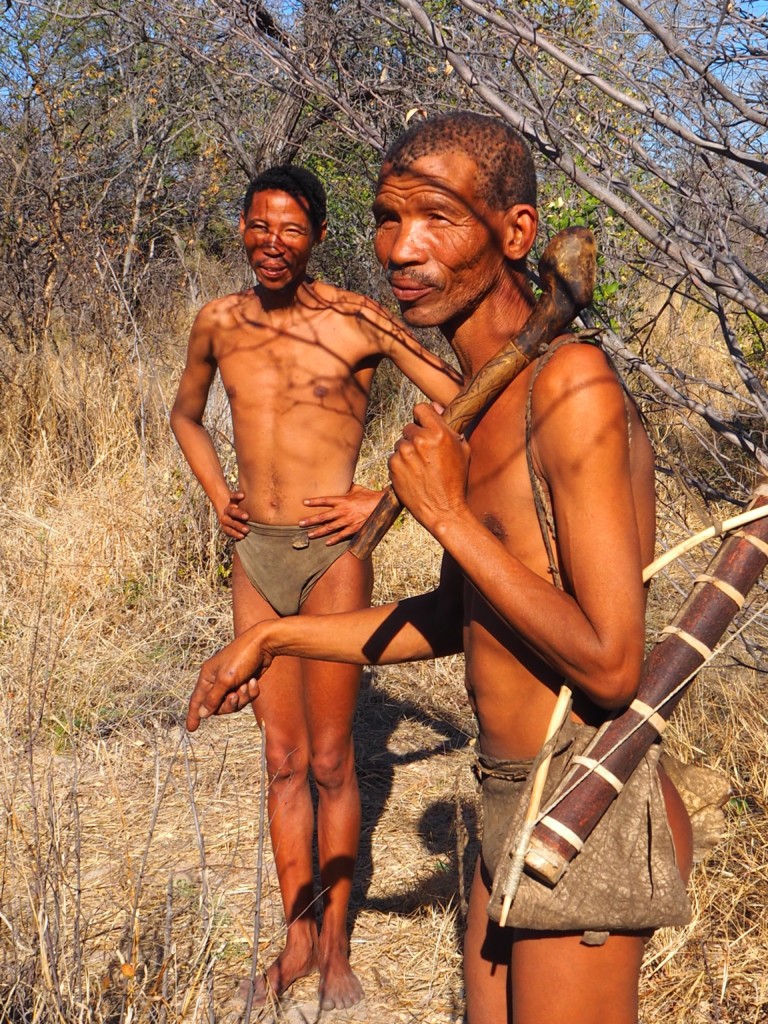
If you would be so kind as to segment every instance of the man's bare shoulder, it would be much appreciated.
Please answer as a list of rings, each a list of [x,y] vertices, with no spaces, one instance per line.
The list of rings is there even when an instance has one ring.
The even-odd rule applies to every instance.
[[[546,467],[556,465],[584,466],[585,453],[601,452],[607,459],[609,450],[619,459],[625,458],[628,451],[636,469],[640,469],[639,458],[646,469],[653,464],[652,449],[635,406],[606,354],[595,344],[575,343],[561,346],[546,362],[535,379],[532,396],[532,449],[537,466],[547,476]]]
[[[311,290],[317,304],[327,311],[334,324],[337,340],[358,345],[362,343],[367,353],[389,356],[405,347],[412,349],[417,345],[403,324],[374,300],[364,295],[322,282],[312,282]]]
[[[336,312],[341,316],[354,316],[375,326],[381,327],[395,325],[401,330],[405,330],[392,315],[374,300],[359,293],[337,287],[327,282],[313,281],[310,287],[313,294],[326,307]]]
[[[550,411],[574,402],[578,406],[597,401],[598,396],[603,400],[612,399],[623,402],[621,384],[605,352],[597,345],[590,343],[580,343],[575,340],[571,343],[560,344],[550,356],[544,356],[545,362],[537,376],[533,397],[534,409],[538,406],[546,406]],[[601,412],[599,408],[594,410],[596,416]]]
[[[253,289],[249,288],[242,291],[215,298],[206,303],[198,312],[195,319],[195,327],[211,329],[222,329],[234,326],[244,307],[258,301],[255,297]]]

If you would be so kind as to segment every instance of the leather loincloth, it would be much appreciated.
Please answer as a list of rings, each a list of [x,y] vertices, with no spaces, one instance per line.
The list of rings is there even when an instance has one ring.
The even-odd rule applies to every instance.
[[[352,538],[328,547],[325,537],[309,540],[307,528],[267,525],[248,521],[249,533],[236,542],[236,549],[246,575],[253,586],[280,616],[296,615],[316,583],[333,563],[345,552],[351,543]]]

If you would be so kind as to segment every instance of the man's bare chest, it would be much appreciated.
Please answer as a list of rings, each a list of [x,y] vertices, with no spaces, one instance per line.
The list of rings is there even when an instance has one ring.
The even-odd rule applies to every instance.
[[[353,345],[340,345],[334,337],[324,338],[302,326],[289,333],[257,328],[239,331],[237,337],[221,339],[216,357],[223,384],[232,405],[247,405],[252,401],[265,402],[286,413],[303,404],[334,407],[347,407],[366,397],[365,376],[359,369],[360,358]]]
[[[502,542],[507,550],[535,570],[546,566],[544,546],[534,500],[532,472],[527,455],[530,440],[526,434],[526,393],[522,388],[510,394],[502,396],[478,423],[470,438],[471,456],[467,493],[470,508],[487,529]]]

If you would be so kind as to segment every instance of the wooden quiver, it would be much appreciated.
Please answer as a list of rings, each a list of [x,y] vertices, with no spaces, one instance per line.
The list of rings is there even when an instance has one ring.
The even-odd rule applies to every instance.
[[[701,765],[685,764],[665,750],[660,757],[660,765],[678,790],[690,819],[693,836],[693,862],[699,863],[706,859],[714,849],[725,837],[727,827],[724,808],[733,793],[725,773]]]
[[[768,564],[768,517],[762,517],[727,536],[703,575],[697,576],[693,589],[670,626],[666,627],[644,663],[636,699],[621,715],[607,722],[586,752],[594,766],[577,765],[563,782],[534,827],[525,861],[526,871],[547,884],[556,885],[651,744],[657,740],[678,703],[704,663],[709,660],[719,640]],[[756,485],[750,509],[768,505],[768,481],[764,478]],[[708,819],[714,828],[717,810],[701,815],[701,826]],[[701,828],[700,845],[707,829]],[[692,813],[702,813],[703,805]]]

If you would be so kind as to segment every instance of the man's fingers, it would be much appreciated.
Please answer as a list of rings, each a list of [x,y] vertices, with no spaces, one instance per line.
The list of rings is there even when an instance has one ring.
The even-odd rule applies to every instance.
[[[186,720],[186,727],[189,732],[193,732],[197,730],[200,724],[201,720],[210,716],[211,712],[204,704],[203,695],[200,689],[200,684],[198,683],[190,699]]]
[[[246,528],[237,528],[233,526],[223,525],[222,530],[226,535],[236,540],[242,540],[250,531]]]
[[[238,712],[254,701],[259,696],[259,686],[258,682],[255,678],[251,678],[247,682],[242,684],[235,690],[227,694],[216,712],[217,715],[223,715]]]
[[[394,451],[404,454],[401,450],[409,444],[413,445],[415,450],[420,450],[420,446],[429,442],[439,442],[445,437],[449,437],[464,441],[463,435],[458,433],[448,426],[432,405],[421,404],[414,407],[414,422],[404,425],[402,438],[395,444]]]
[[[216,705],[211,706],[209,700],[211,693],[216,687],[210,669],[205,664],[201,669],[189,702],[187,718],[187,729],[192,732],[197,729],[201,720],[210,716],[215,709]],[[226,692],[226,688],[221,688],[222,692],[219,696],[219,702]]]
[[[240,702],[240,696],[239,691],[235,691],[235,692],[228,694],[225,698],[217,712],[219,715],[236,712],[243,706]]]
[[[307,527],[311,528],[317,526],[323,525],[332,521],[338,514],[336,511],[328,511],[323,513],[319,513],[315,515],[306,517],[299,520],[298,525],[301,527]]]
[[[255,624],[206,661],[201,668],[189,704],[186,727],[191,731],[197,730],[201,719],[216,714],[224,714],[239,710],[258,696],[259,690],[258,678],[267,668],[273,658],[261,649],[259,624]]]
[[[413,415],[414,421],[418,424],[423,426],[432,423],[443,422],[441,416],[432,403],[419,403],[414,406]]]
[[[223,684],[204,681],[202,685],[198,683],[190,700],[186,721],[187,730],[193,732],[197,730],[202,720],[212,716],[231,713],[239,710],[252,700],[258,693],[258,686],[253,696],[249,696],[248,683],[236,690],[228,692],[228,688]],[[255,683],[255,679],[248,682]]]
[[[335,496],[333,497],[316,497],[303,499],[303,504],[309,507],[331,507],[338,502],[339,498]]]
[[[189,732],[197,731],[202,720],[214,714],[218,716],[237,712],[255,700],[259,693],[258,680],[251,679],[236,690],[226,694],[216,708],[212,712],[201,698],[196,700],[195,694],[191,700],[186,720],[186,727]]]
[[[431,427],[449,430],[440,415],[431,404],[421,403],[414,407],[413,416],[413,422],[406,424],[403,429],[403,438],[395,444],[395,451],[403,439],[412,442]]]
[[[196,700],[194,692],[190,701],[186,718],[186,727],[189,732],[193,732],[197,730],[203,718],[208,717],[208,713],[207,709],[202,708],[199,700]]]
[[[357,532],[364,521],[364,519],[352,524],[343,526],[334,530],[330,535],[326,541],[326,546],[333,546],[346,539],[350,538]]]
[[[309,530],[308,536],[311,540],[326,538],[326,546],[332,546],[350,537],[357,532],[365,520],[365,516],[356,516],[352,521],[348,515],[344,520],[338,519],[325,525],[315,527]]]
[[[300,524],[309,527],[308,537],[311,539],[315,539],[323,537],[335,532],[338,528],[338,523],[318,523],[314,525],[310,522],[305,523],[307,524]]]
[[[224,681],[215,674],[212,677],[209,673],[213,670],[204,666],[200,673],[199,677],[190,699],[187,720],[187,728],[191,731],[195,731],[198,727],[201,720],[210,716],[218,711],[227,695],[232,689],[232,683]]]

